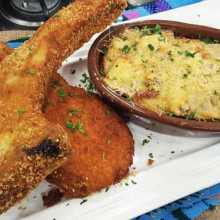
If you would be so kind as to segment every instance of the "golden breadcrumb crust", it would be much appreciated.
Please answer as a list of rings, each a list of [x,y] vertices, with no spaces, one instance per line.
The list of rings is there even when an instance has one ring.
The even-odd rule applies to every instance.
[[[8,46],[8,45],[3,42],[0,41],[0,62],[8,55],[14,50]]]
[[[96,94],[90,92],[86,95],[85,90],[80,88],[69,86],[58,74],[53,77],[53,81],[60,85],[55,88],[49,88],[48,93],[48,104],[45,109],[45,117],[52,122],[56,122],[63,126],[69,135],[72,149],[74,150],[74,154],[66,164],[52,173],[46,178],[49,182],[54,184],[60,188],[66,197],[84,197],[111,185],[119,181],[128,174],[128,170],[133,161],[134,143],[131,133],[126,124],[112,108],[102,102]],[[82,128],[88,135],[82,133],[78,130],[74,133],[65,123],[70,120],[71,120],[73,124],[83,123]],[[65,96],[62,100],[61,104],[58,92],[63,89],[65,90]]]
[[[38,30],[33,38],[23,44],[10,55],[3,59],[0,66],[0,80],[1,84],[0,103],[0,206],[0,214],[12,206],[19,202],[49,174],[63,164],[68,158],[72,152],[69,146],[69,142],[67,134],[61,126],[47,121],[41,113],[47,90],[48,84],[52,75],[60,66],[62,61],[91,38],[93,34],[102,30],[113,21],[115,21],[127,4],[125,0],[76,0],[76,1],[60,11],[43,25]]]

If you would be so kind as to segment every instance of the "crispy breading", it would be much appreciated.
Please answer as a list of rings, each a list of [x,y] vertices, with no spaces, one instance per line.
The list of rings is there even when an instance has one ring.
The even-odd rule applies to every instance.
[[[0,62],[8,55],[14,50],[8,46],[8,45],[3,42],[0,41]]]
[[[102,30],[113,21],[115,21],[127,4],[125,0],[76,0],[76,1],[60,11],[39,28],[34,37],[22,45],[13,53],[5,58],[0,65],[0,79],[1,83],[0,104],[0,207],[0,213],[4,212],[13,205],[19,202],[49,174],[64,163],[72,152],[69,147],[68,135],[60,125],[49,122],[42,116],[42,108],[45,98],[49,81],[52,75],[59,67],[64,59],[66,58],[91,38],[93,34]]]
[[[84,197],[94,192],[98,191],[119,181],[128,174],[128,170],[133,161],[132,157],[134,152],[134,142],[131,133],[126,124],[113,109],[101,101],[98,95],[90,92],[86,96],[85,89],[69,86],[58,74],[53,77],[55,88],[49,88],[48,95],[48,104],[45,109],[45,117],[52,122],[56,122],[63,126],[69,135],[72,149],[74,150],[74,154],[66,164],[47,177],[47,180],[60,188],[64,193],[66,197]],[[65,97],[59,97],[60,91],[64,91]],[[70,127],[71,122],[76,125],[76,130]],[[81,130],[77,126],[82,125]],[[62,98],[61,103],[59,98]]]

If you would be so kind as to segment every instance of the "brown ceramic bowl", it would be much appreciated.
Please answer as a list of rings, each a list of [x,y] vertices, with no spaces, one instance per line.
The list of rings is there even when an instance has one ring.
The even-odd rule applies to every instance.
[[[147,119],[160,122],[165,124],[182,128],[186,129],[206,131],[216,132],[220,132],[220,122],[210,122],[191,120],[187,120],[183,118],[177,117],[172,117],[165,114],[159,115],[155,112],[151,110],[138,106],[133,103],[129,102],[123,97],[110,88],[108,86],[104,81],[103,76],[100,75],[100,71],[102,66],[102,60],[103,54],[100,52],[106,44],[110,43],[112,37],[118,34],[126,28],[131,27],[148,25],[149,27],[153,27],[158,23],[162,29],[168,29],[172,31],[177,35],[189,38],[198,38],[199,34],[203,38],[210,37],[208,38],[219,40],[220,42],[220,30],[208,27],[177,22],[172,21],[158,20],[147,20],[144,21],[119,25],[114,27],[114,29],[109,29],[105,31],[96,39],[91,48],[89,52],[88,59],[88,68],[90,76],[98,91],[102,96],[119,109]]]

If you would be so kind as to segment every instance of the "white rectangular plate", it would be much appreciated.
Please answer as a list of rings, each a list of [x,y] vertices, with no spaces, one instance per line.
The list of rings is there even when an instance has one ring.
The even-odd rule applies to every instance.
[[[58,204],[50,208],[43,207],[41,194],[46,192],[51,188],[47,182],[41,183],[22,203],[12,208],[7,212],[0,216],[0,220],[13,220],[17,219],[30,220],[40,220],[38,219],[57,220],[123,220],[130,219],[144,213],[195,192],[220,182],[220,136],[216,135],[211,137],[194,137],[192,133],[190,137],[178,136],[175,128],[170,135],[159,131],[159,127],[149,124],[149,127],[155,127],[151,130],[139,126],[129,121],[128,125],[132,132],[135,140],[135,150],[134,163],[130,170],[131,175],[120,183],[110,187],[108,192],[103,191],[88,197],[88,201],[80,206],[81,199],[63,200]],[[207,3],[218,4],[220,2],[213,0],[207,0],[209,1],[198,4],[152,16],[152,18],[166,19],[169,14],[169,20],[177,20],[200,24],[206,23],[201,21],[195,22],[194,18],[200,18],[211,10],[211,5]],[[86,46],[72,56],[68,61],[64,62],[64,67],[60,69],[64,78],[73,85],[78,85],[83,73],[88,73],[86,60],[77,61],[76,56],[85,57],[89,47],[89,43]],[[213,27],[219,27],[220,23],[220,14],[214,11],[215,6],[213,6],[213,11],[212,15],[217,24]],[[153,154],[155,162],[152,166],[147,166],[150,152]],[[150,142],[142,147],[142,141],[147,138]],[[73,69],[77,70],[74,75],[70,74]],[[137,184],[132,184],[131,180],[137,182]],[[200,16],[194,14],[195,10]],[[179,16],[182,12],[182,17]]]

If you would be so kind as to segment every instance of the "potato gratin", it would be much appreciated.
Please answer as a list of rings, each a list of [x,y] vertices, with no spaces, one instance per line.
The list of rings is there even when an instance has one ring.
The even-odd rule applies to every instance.
[[[177,116],[184,117],[188,119],[205,120],[213,120],[220,119],[220,45],[218,41],[207,38],[202,40],[196,39],[189,39],[181,37],[175,37],[173,32],[166,30],[162,30],[157,24],[154,28],[149,28],[145,26],[141,28],[137,27],[126,29],[118,36],[113,38],[110,45],[103,49],[104,56],[103,69],[100,74],[104,76],[104,79],[108,86],[122,95],[126,96],[128,101],[132,101],[142,107],[158,112],[158,114],[168,114],[171,116]]]

